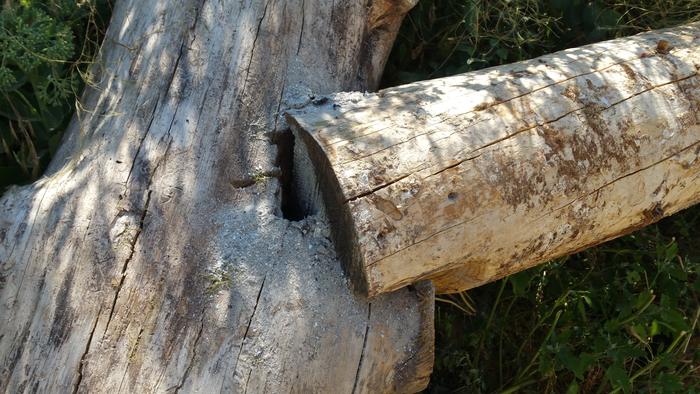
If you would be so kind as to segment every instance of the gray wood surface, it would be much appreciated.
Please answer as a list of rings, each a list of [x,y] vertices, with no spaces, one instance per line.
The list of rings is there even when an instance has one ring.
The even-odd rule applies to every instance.
[[[424,284],[370,301],[351,292],[336,258],[324,217],[316,215],[294,223],[281,217],[281,179],[286,171],[279,158],[289,146],[282,111],[305,105],[317,95],[343,90],[374,89],[402,16],[413,5],[411,1],[299,0],[237,1],[221,0],[117,0],[111,23],[88,92],[47,175],[34,184],[9,190],[0,201],[0,391],[5,392],[414,392],[426,386],[432,365],[433,304],[431,284]]]

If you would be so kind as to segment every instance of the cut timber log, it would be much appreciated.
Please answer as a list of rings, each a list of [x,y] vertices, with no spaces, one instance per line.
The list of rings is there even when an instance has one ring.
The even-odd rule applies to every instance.
[[[375,94],[337,94],[322,105],[311,106],[288,113],[296,134],[308,151],[331,222],[335,244],[356,286],[371,296],[401,288],[420,279],[432,279],[438,292],[454,292],[464,290],[628,233],[697,202],[700,198],[700,76],[700,24],[695,24],[577,48],[531,60],[462,75],[390,88]]]

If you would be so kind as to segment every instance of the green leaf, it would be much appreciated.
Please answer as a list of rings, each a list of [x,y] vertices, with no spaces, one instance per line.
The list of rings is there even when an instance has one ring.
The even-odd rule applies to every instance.
[[[661,317],[662,321],[672,327],[676,332],[685,331],[689,331],[689,324],[685,319],[683,314],[674,309],[661,309]]]
[[[593,362],[595,359],[591,354],[583,353],[578,356],[574,355],[569,348],[563,348],[557,355],[557,357],[567,369],[574,373],[575,377],[580,380],[584,380],[584,373]]]
[[[668,261],[674,260],[678,254],[678,244],[673,240],[670,245],[668,245],[665,249],[665,259]]]
[[[638,311],[643,308],[651,301],[654,296],[651,291],[647,290],[645,290],[638,294],[634,308]]]
[[[643,324],[636,324],[631,327],[631,329],[642,341],[646,342],[649,336],[645,327]]]
[[[525,295],[528,291],[535,270],[526,270],[515,274],[508,277],[507,280],[511,283],[513,293],[517,296],[521,296]]]
[[[631,384],[628,376],[625,370],[617,364],[613,364],[606,370],[605,374],[608,380],[613,387],[614,388],[621,388],[626,393],[631,392]]]
[[[653,320],[650,327],[649,332],[649,336],[652,337],[652,338],[660,333],[660,329],[659,324],[657,320]]]
[[[684,386],[679,377],[675,375],[661,372],[655,384],[655,385],[659,393],[678,393],[683,392]]]
[[[672,278],[681,281],[686,281],[688,277],[687,273],[683,270],[681,266],[673,264],[674,265],[669,266],[667,270],[666,270],[671,277]]]
[[[627,280],[628,283],[633,284],[633,285],[637,283],[641,280],[641,276],[639,272],[635,270],[631,270],[633,271],[628,271],[626,276]]]
[[[573,381],[568,387],[566,393],[567,394],[578,394],[579,392],[579,386],[576,381]]]

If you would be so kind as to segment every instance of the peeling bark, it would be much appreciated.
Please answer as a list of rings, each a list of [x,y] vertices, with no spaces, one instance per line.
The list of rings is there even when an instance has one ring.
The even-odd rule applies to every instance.
[[[700,75],[700,23],[567,50],[527,61],[466,74],[390,88],[375,94],[346,93],[333,96],[328,102],[291,111],[289,117],[313,162],[331,221],[337,250],[357,288],[371,296],[396,290],[418,280],[431,279],[439,292],[454,292],[468,289],[563,255],[609,240],[660,219],[700,201]],[[671,50],[660,50],[661,43],[670,44]]]
[[[84,94],[82,111],[75,118],[47,175],[31,186],[11,189],[0,201],[0,387],[2,392],[154,392],[417,391],[426,386],[432,363],[432,286],[420,292],[409,289],[370,302],[350,290],[335,256],[324,217],[319,213],[295,222],[283,219],[281,176],[291,170],[280,166],[278,141],[289,131],[281,112],[310,103],[317,96],[341,90],[374,88],[402,15],[412,6],[410,1],[333,1],[310,0],[226,1],[184,0],[179,2],[118,0],[97,64],[94,85]]]

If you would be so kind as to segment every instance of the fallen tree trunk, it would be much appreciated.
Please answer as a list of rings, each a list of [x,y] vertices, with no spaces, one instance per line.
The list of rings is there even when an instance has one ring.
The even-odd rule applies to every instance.
[[[474,287],[545,261],[589,247],[645,226],[700,200],[700,76],[700,24],[695,24],[573,49],[519,63],[456,76],[387,89],[376,94],[339,94],[323,105],[311,106],[289,113],[296,133],[303,142],[315,167],[315,173],[324,196],[339,254],[357,286],[371,296],[401,288],[420,279],[432,279],[438,292],[455,292]]]
[[[326,225],[319,216],[292,222],[281,216],[302,217],[285,185],[290,175],[291,137],[280,111],[310,102],[315,94],[374,88],[403,14],[412,6],[412,1],[301,0],[257,1],[151,1],[117,0],[96,69],[93,87],[84,96],[82,112],[76,117],[46,177],[32,185],[10,190],[0,201],[0,392],[338,392],[417,391],[426,386],[432,364],[433,289],[426,283],[370,302],[350,292],[326,234]]]

